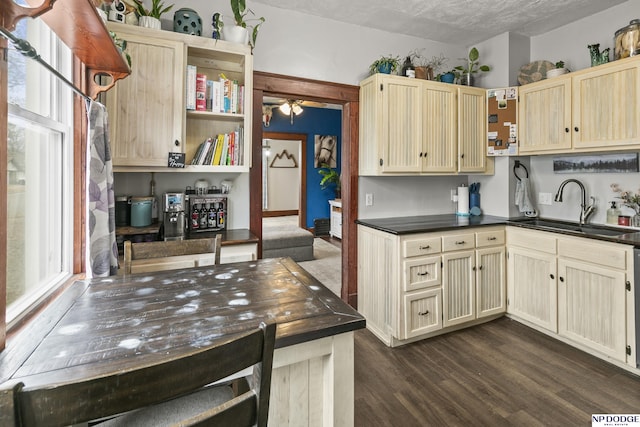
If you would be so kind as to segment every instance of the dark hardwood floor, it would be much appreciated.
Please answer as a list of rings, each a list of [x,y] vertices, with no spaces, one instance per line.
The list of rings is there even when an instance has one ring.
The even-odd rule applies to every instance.
[[[591,426],[591,414],[640,414],[640,377],[549,337],[504,316],[492,322],[396,348],[388,348],[366,329],[355,332],[355,426]]]

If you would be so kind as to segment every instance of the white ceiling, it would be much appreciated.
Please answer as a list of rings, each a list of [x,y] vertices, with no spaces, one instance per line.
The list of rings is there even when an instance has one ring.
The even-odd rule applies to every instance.
[[[625,0],[452,0],[445,1],[427,0],[251,0],[257,3],[348,23],[450,44],[469,46],[506,32],[514,32],[527,36],[536,36],[577,20],[625,2]]]

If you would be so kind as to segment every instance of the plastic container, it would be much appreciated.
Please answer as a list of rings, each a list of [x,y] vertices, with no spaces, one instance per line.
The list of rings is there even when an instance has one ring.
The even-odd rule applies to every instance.
[[[136,227],[143,227],[151,225],[152,221],[152,215],[153,197],[131,197],[131,226]]]

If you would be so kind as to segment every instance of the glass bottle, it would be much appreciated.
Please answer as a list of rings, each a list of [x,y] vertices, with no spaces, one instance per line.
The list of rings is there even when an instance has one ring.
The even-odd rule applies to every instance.
[[[204,229],[207,228],[208,224],[208,211],[207,207],[205,203],[202,203],[201,208],[199,213],[200,229]]]
[[[219,203],[217,213],[217,224],[218,228],[224,228],[225,218],[225,214],[222,203]]]
[[[211,228],[216,228],[217,226],[217,213],[213,203],[212,202],[208,211],[208,227]]]
[[[415,78],[415,68],[411,61],[411,57],[407,56],[402,68],[402,75],[406,77],[413,78]]]
[[[192,209],[191,216],[191,229],[199,229],[200,221],[199,222],[199,217],[200,213],[197,204],[194,204]]]

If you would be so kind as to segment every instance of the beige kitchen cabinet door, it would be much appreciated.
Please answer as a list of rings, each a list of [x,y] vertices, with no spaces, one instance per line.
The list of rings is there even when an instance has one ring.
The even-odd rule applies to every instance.
[[[476,249],[476,316],[479,318],[506,312],[506,254],[504,246]]]
[[[109,114],[113,164],[117,166],[167,166],[168,152],[183,152],[184,133],[182,126],[185,114],[184,97],[184,87],[185,53],[184,44],[180,42],[157,39],[136,34],[118,31],[118,37],[127,41],[127,51],[132,58],[131,75],[117,83],[106,95],[106,103]]]
[[[382,155],[381,164],[382,172],[419,172],[422,166],[419,155],[422,149],[420,110],[421,106],[420,99],[420,85],[415,79],[403,78],[387,78],[382,82],[382,117],[385,118],[382,123],[383,134],[382,139]]]
[[[422,113],[420,117],[422,125],[423,148],[419,155],[422,161],[422,171],[427,172],[457,172],[457,91],[455,86],[427,81],[423,82],[422,93]]]
[[[411,293],[404,296],[405,317],[404,321],[404,333],[399,337],[402,339],[410,338],[442,329],[443,325],[442,323],[441,300],[442,292],[440,288],[436,288],[418,292]]]
[[[572,82],[572,121],[573,145],[575,149],[598,147],[613,148],[640,143],[640,105],[638,101],[640,97],[640,68],[637,61],[624,61],[618,64],[608,64],[602,67],[598,67],[589,73],[581,73],[573,77]]]
[[[625,287],[626,277],[625,272],[602,267],[574,260],[560,259],[558,263],[558,331],[560,335],[622,362],[626,361],[626,291]]]
[[[473,320],[476,316],[475,309],[475,278],[473,271],[475,260],[475,250],[468,250],[456,252],[446,253],[442,254],[443,268],[442,282],[443,300],[443,326],[447,327]]]
[[[571,76],[560,76],[519,87],[519,154],[540,154],[567,151],[572,148],[571,113]]]
[[[484,172],[486,168],[486,156],[487,136],[486,91],[485,89],[469,87],[458,87],[458,172]]]
[[[509,247],[507,265],[507,312],[531,323],[553,332],[557,334],[557,263],[555,254],[539,252],[528,248]]]

